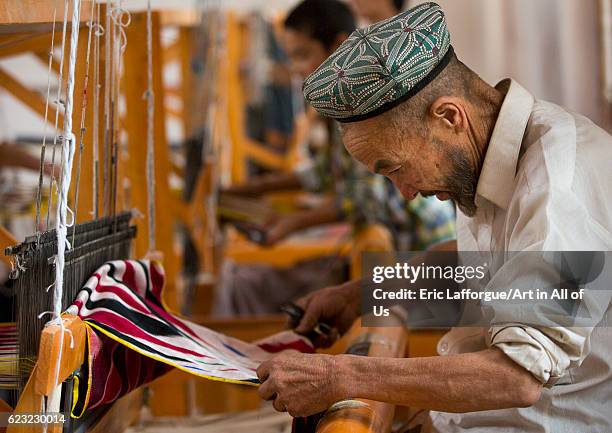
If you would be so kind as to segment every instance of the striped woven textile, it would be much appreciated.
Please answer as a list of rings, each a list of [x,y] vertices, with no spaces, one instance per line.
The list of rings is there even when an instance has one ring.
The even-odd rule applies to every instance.
[[[18,362],[18,348],[17,331],[15,323],[0,323],[0,389],[14,389],[18,388],[18,378],[17,374]]]
[[[224,335],[170,314],[160,301],[165,278],[163,269],[158,262],[127,260],[119,260],[106,263],[95,272],[78,294],[66,313],[78,315],[88,326],[88,352],[85,363],[81,369],[80,379],[75,382],[75,401],[72,415],[79,417],[87,407],[91,409],[115,400],[133,389],[150,381],[175,367],[193,375],[215,380],[254,385],[259,384],[255,371],[259,364],[277,352],[288,349],[292,349],[304,352],[312,352],[313,348],[308,340],[290,331],[281,332],[255,344],[247,343]]]

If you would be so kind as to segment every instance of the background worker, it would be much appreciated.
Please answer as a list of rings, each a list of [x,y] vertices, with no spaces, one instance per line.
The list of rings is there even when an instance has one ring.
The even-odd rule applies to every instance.
[[[366,167],[351,158],[342,144],[335,121],[324,119],[329,142],[310,149],[313,163],[291,174],[270,174],[250,180],[245,184],[230,187],[227,192],[235,194],[258,195],[274,191],[298,189],[331,194],[333,202],[275,218],[265,229],[267,242],[273,244],[302,229],[323,224],[345,221],[351,223],[355,231],[368,224],[384,224],[393,234],[399,248],[405,250],[420,250],[438,242],[454,238],[454,209],[450,203],[440,201],[433,197],[407,202],[383,176],[368,173]],[[301,263],[289,269],[280,269],[266,265],[238,265],[226,260],[223,267],[214,309],[217,314],[244,314],[277,312],[280,305],[296,297],[342,280],[344,274],[342,263],[334,259],[324,258]],[[285,21],[284,42],[292,71],[304,78],[315,70],[348,36],[356,27],[350,7],[337,0],[305,0],[289,12]]]

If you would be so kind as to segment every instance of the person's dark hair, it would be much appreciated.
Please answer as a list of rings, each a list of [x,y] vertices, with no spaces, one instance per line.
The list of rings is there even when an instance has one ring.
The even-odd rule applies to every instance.
[[[300,3],[289,13],[284,22],[284,26],[289,29],[307,34],[310,37],[320,42],[328,49],[332,47],[336,41],[338,36],[343,33],[348,35],[354,31],[356,27],[355,19],[349,7],[345,4],[337,0],[305,0]]]
[[[404,0],[393,0],[393,4],[396,11],[396,13],[398,13],[402,12],[404,5]]]

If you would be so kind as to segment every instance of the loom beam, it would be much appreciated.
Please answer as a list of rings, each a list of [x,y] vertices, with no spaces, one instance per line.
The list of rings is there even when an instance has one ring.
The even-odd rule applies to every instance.
[[[18,243],[17,239],[5,228],[2,226],[0,226],[0,251],[4,250],[10,246]],[[11,259],[7,256],[0,254],[0,260],[10,267],[12,264]]]
[[[3,0],[0,4],[0,32],[4,32],[13,33],[17,31],[23,31],[25,25],[44,24],[49,24],[53,22],[54,10],[55,3],[54,0]],[[83,12],[80,17],[81,22],[88,21],[90,17],[89,12],[91,8],[91,0],[83,0],[82,3]],[[63,17],[64,14],[65,2],[57,2],[57,17]],[[68,19],[71,20],[70,13]]]
[[[323,417],[317,428],[316,433],[344,433],[348,432],[361,433],[385,433],[390,432],[396,407],[392,404],[366,400],[356,400],[362,404],[354,405],[331,411]],[[360,319],[354,324],[349,334],[349,348],[366,343],[367,351],[364,355],[375,357],[393,357],[397,358],[405,356],[408,342],[408,334],[406,329],[398,319],[397,327],[360,327]],[[350,256],[352,278],[359,278],[361,271],[361,256],[364,251],[393,251],[391,235],[383,226],[371,225],[363,229],[356,238]]]

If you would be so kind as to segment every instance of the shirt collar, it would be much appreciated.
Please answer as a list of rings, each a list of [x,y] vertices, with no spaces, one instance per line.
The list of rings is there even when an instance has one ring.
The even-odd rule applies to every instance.
[[[534,97],[514,80],[506,79],[497,84],[496,88],[501,91],[508,89],[492,133],[478,181],[476,195],[476,205],[480,207],[479,198],[482,197],[505,210],[514,192],[514,182],[521,145],[528,121],[531,114],[534,102]]]

